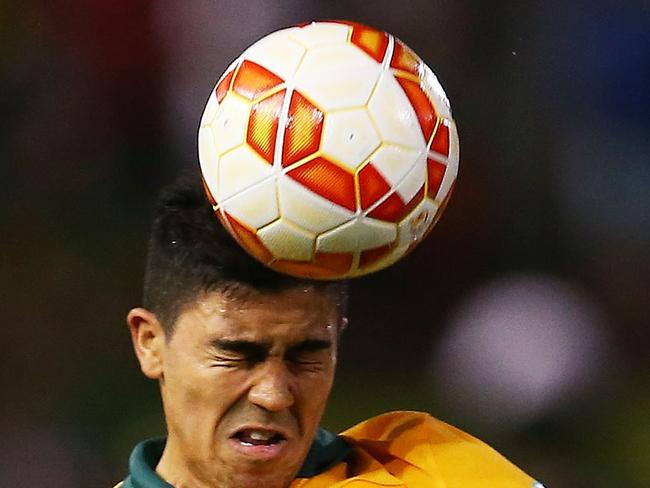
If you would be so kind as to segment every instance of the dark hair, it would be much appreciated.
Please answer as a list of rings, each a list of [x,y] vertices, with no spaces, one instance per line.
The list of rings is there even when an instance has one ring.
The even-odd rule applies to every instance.
[[[200,292],[217,291],[235,285],[243,285],[259,291],[275,291],[302,286],[313,286],[332,292],[342,316],[346,313],[347,299],[347,282],[332,282],[301,279],[278,273],[263,265],[247,254],[230,235],[217,218],[207,198],[199,176],[195,174],[186,174],[161,192],[155,208],[155,213],[149,242],[145,273],[143,305],[157,316],[168,334],[173,331],[174,324],[183,306],[191,302]]]

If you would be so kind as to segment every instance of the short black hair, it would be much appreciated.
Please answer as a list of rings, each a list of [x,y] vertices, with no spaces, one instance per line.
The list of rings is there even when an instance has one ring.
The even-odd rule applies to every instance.
[[[174,325],[183,306],[193,301],[201,292],[216,291],[235,285],[243,285],[259,291],[277,291],[302,286],[310,286],[325,289],[332,292],[342,317],[346,313],[348,290],[347,283],[343,281],[320,281],[298,278],[276,272],[260,263],[244,251],[219,221],[207,197],[200,176],[195,172],[185,174],[162,191],[155,206],[153,224],[150,236],[145,271],[143,305],[155,314],[169,336],[173,331]]]

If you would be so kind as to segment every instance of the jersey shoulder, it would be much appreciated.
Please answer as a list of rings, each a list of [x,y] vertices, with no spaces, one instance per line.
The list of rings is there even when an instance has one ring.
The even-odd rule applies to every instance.
[[[385,467],[399,478],[419,472],[424,473],[433,480],[443,481],[448,488],[482,486],[497,486],[505,488],[529,488],[542,486],[533,479],[484,442],[428,414],[420,412],[398,411],[377,416],[355,426],[340,435],[350,443],[381,462]],[[416,467],[417,471],[408,474],[411,467]]]

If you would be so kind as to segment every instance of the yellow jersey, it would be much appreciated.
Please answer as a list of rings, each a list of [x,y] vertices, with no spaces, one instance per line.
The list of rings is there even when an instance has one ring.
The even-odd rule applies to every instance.
[[[321,429],[318,434],[301,470],[290,488],[358,488],[369,487],[440,488],[543,488],[542,484],[536,481],[511,463],[488,445],[466,433],[425,413],[400,411],[388,413],[367,420],[343,432],[337,436]],[[174,488],[158,476],[155,469],[164,448],[164,439],[146,441],[136,446],[129,461],[130,475],[114,488]]]

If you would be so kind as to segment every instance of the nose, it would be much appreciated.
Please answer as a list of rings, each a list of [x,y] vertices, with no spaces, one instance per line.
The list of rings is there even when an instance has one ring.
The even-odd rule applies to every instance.
[[[291,374],[282,360],[271,360],[261,369],[253,384],[249,390],[248,397],[250,402],[268,411],[275,412],[281,411],[293,405],[294,401],[294,397],[291,386]]]

